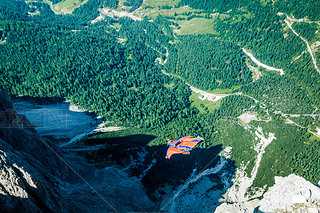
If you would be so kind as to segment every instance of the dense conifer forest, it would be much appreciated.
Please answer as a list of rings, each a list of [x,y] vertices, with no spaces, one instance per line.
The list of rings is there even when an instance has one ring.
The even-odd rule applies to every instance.
[[[229,88],[231,87],[250,83],[252,79],[251,73],[245,63],[245,59],[244,54],[238,45],[234,43],[218,39],[214,36],[206,35],[201,36],[183,36],[179,37],[179,43],[170,49],[170,57],[166,66],[166,70],[170,73],[180,76],[190,84],[204,90],[212,90],[218,88]]]
[[[114,36],[104,33],[106,28],[102,25],[97,28],[80,28],[76,32],[71,27],[52,24],[13,22],[5,22],[4,28],[7,35],[7,45],[0,46],[2,52],[7,54],[1,54],[1,70],[2,86],[12,94],[33,96],[66,97],[89,110],[95,111],[104,116],[110,116],[124,122],[134,121],[145,127],[163,125],[174,117],[181,116],[188,107],[188,100],[189,92],[186,85],[178,83],[172,88],[167,88],[163,85],[169,82],[169,78],[160,73],[154,62],[156,55],[154,50],[141,41],[132,39],[123,46],[117,42]]]
[[[320,75],[315,69],[305,43],[287,27],[285,21],[288,15],[297,18],[307,17],[312,21],[320,21],[319,12],[315,10],[318,1],[276,1],[273,5],[272,1],[252,1],[181,0],[170,5],[149,6],[140,1],[125,1],[124,6],[129,8],[128,12],[145,9],[146,15],[149,10],[162,9],[167,12],[141,17],[143,21],[135,21],[128,17],[120,17],[112,18],[105,15],[103,21],[93,22],[100,14],[99,9],[104,8],[117,9],[119,0],[92,0],[74,9],[72,14],[56,15],[49,5],[41,1],[29,3],[9,1],[0,1],[0,86],[12,96],[53,97],[63,97],[118,124],[154,134],[158,137],[148,145],[153,146],[165,144],[165,138],[177,138],[183,135],[201,135],[207,140],[199,146],[205,148],[220,145],[233,147],[233,159],[239,168],[243,160],[250,161],[246,171],[252,170],[256,152],[253,149],[255,141],[247,126],[238,117],[244,113],[250,112],[258,118],[249,124],[261,127],[267,132],[274,132],[278,142],[269,145],[254,184],[260,186],[273,184],[273,175],[286,175],[296,172],[314,183],[320,179],[320,174],[317,169],[319,152],[314,151],[319,147],[318,138],[308,131],[308,128],[315,132],[315,125],[320,125],[319,117],[293,118],[280,114],[310,114],[320,109]],[[228,96],[216,102],[202,102],[196,106],[191,98],[192,94],[186,83],[203,90],[223,92],[228,91]],[[256,65],[245,55],[242,48],[246,49],[262,62],[270,66],[283,69],[286,75],[282,76],[277,73],[256,66],[261,78],[254,79],[251,67]],[[311,42],[317,41],[317,35],[308,33],[319,31],[318,24],[301,22],[291,25],[302,37]],[[211,21],[209,33],[181,33],[180,28],[192,28],[194,20]],[[290,119],[303,127],[288,124],[286,119]],[[265,175],[271,165],[275,167],[272,171]],[[181,11],[187,4],[191,9]],[[37,9],[40,14],[31,16]],[[213,105],[215,109],[211,111],[207,108]],[[279,160],[273,161],[276,155]],[[57,0],[52,4],[61,2]]]

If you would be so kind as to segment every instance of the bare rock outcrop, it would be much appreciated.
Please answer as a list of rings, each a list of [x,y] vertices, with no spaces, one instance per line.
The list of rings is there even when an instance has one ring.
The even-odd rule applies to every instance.
[[[147,196],[144,188],[140,181],[134,177],[130,177],[125,173],[115,168],[110,167],[103,169],[97,169],[89,164],[80,156],[62,151],[49,140],[41,137],[25,117],[17,114],[10,99],[4,92],[0,90],[0,206],[0,212],[102,212],[126,212],[149,211],[154,210],[154,205]]]
[[[62,210],[59,199],[61,196],[57,190],[59,188],[52,183],[56,182],[60,181],[54,176],[47,172],[47,169],[41,163],[30,156],[15,150],[0,138],[0,202],[1,210],[5,212],[61,212]]]
[[[320,212],[320,189],[308,181],[301,177],[294,174],[292,174],[286,177],[275,177],[275,185],[270,188],[264,195],[262,200],[259,203],[259,210],[263,212],[307,212],[309,211]]]
[[[226,213],[227,212],[247,213],[256,212],[293,212],[320,213],[320,188],[314,185],[300,176],[291,173],[288,177],[275,177],[275,184],[265,193],[260,201],[256,199],[251,201],[230,204],[224,203],[217,208],[216,212]]]

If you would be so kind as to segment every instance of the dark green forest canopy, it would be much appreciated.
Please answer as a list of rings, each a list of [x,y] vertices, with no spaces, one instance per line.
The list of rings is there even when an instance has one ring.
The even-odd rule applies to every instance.
[[[309,1],[299,0],[277,1],[273,3],[270,1],[253,1],[249,2],[245,1],[225,1],[207,0],[203,1],[193,0],[182,0],[179,5],[188,5],[194,8],[210,11],[214,11],[225,14],[219,17],[214,24],[214,30],[219,32],[221,38],[235,43],[250,50],[255,53],[255,57],[263,63],[274,67],[283,68],[287,74],[295,80],[307,93],[316,105],[320,107],[320,77],[316,70],[314,69],[310,55],[306,54],[300,60],[292,62],[294,58],[298,57],[301,53],[307,49],[306,44],[290,30],[284,30],[285,22],[284,23],[285,16],[277,15],[280,11],[296,18],[302,18],[307,17],[312,20],[319,20],[320,11],[317,6],[320,2],[316,0]],[[302,23],[293,25],[307,40],[311,41],[316,38],[310,34],[308,30],[315,31],[315,25]]]
[[[16,10],[9,9],[6,7],[0,5],[0,19],[1,21],[10,20],[14,20],[25,21],[30,19],[27,15]]]
[[[99,16],[99,11],[98,9],[106,7],[112,8],[116,8],[119,2],[118,0],[89,0],[84,4],[74,10],[72,14],[64,15],[57,15],[53,12],[48,4],[44,2],[40,1],[32,1],[27,3],[23,1],[0,0],[0,20],[20,20],[27,21],[25,20],[34,21],[41,21],[53,23],[57,24],[58,23],[66,25],[79,25],[81,26],[90,25],[91,21],[92,20]],[[39,14],[30,17],[28,13],[34,13],[35,11],[39,11]],[[56,1],[51,1],[53,4],[61,2],[60,0]]]
[[[296,173],[299,175],[304,177],[310,181],[314,184],[318,184],[318,182],[320,178],[320,166],[319,168],[320,162],[320,141],[313,141],[304,151],[300,151],[296,153],[292,160],[291,164],[292,168],[292,172]]]
[[[154,50],[146,46],[144,42],[131,40],[127,42],[124,46],[117,42],[115,37],[106,33],[102,27],[97,28],[83,28],[79,31],[75,32],[69,28],[51,24],[14,22],[4,22],[9,30],[6,45],[0,45],[1,53],[1,86],[12,95],[49,96],[68,97],[75,103],[105,116],[125,122],[133,122],[145,127],[163,125],[175,117],[180,116],[188,111],[190,93],[185,84],[177,82],[173,88],[167,88],[163,85],[169,82],[169,78],[161,73],[155,65],[154,61],[157,56]]]
[[[281,12],[284,12],[288,14],[293,16],[298,19],[307,17],[308,18],[313,21],[319,21],[320,19],[320,9],[319,11],[320,5],[320,1],[316,0],[292,0],[282,1],[278,0],[280,1],[275,1],[274,5],[277,10]]]
[[[312,102],[304,90],[302,90],[300,86],[297,86],[293,80],[287,77],[283,76],[278,76],[276,75],[272,77],[266,76],[260,79],[249,85],[242,87],[242,91],[246,94],[248,94],[256,98],[266,104],[275,111],[281,111],[282,113],[301,114],[306,113],[304,114],[312,113],[315,109],[312,104]]]
[[[179,43],[172,47],[169,52],[170,56],[166,65],[166,71],[182,77],[185,80],[192,85],[205,90],[212,90],[218,88],[228,88],[239,85],[246,84],[252,81],[251,73],[246,65],[244,54],[240,47],[234,43],[222,40],[210,35],[202,35],[198,36],[179,36]]]
[[[314,42],[318,40],[317,33],[319,25],[315,23],[311,23],[298,22],[294,22],[292,26],[298,34],[304,38],[308,41],[310,42]]]
[[[245,1],[235,1],[231,2],[225,1],[212,1],[182,0],[180,5],[188,5],[194,8],[215,12],[223,13],[214,24],[214,28],[222,39],[230,41],[252,51],[258,60],[271,66],[284,69],[286,77],[268,74],[255,82],[244,86],[239,90],[260,100],[274,111],[278,110],[287,113],[312,113],[315,109],[312,105],[320,106],[320,77],[313,65],[309,54],[304,54],[297,60],[293,60],[307,50],[306,44],[290,30],[285,28],[284,16],[278,16],[279,11],[297,19],[306,17],[313,21],[320,21],[318,1],[297,1],[293,0],[281,1],[258,1],[241,4]],[[280,115],[272,116],[273,124],[259,123],[265,131],[276,132],[277,141],[268,146],[260,167],[257,177],[253,185],[260,187],[267,183],[273,185],[273,175],[286,175],[295,172],[316,184],[319,179],[317,166],[320,152],[315,151],[320,143],[316,141],[305,144],[310,136],[305,129],[294,126],[285,125]],[[317,40],[314,33],[317,29],[317,24],[301,23],[294,23],[293,28],[310,42]],[[314,121],[310,119],[298,120],[304,126],[311,125]],[[175,71],[176,67],[171,65],[169,56],[168,68]],[[221,143],[226,143],[229,138],[225,138]],[[279,156],[277,161],[274,161],[275,156]],[[237,145],[230,142],[233,148]],[[216,137],[214,141],[218,141],[220,137]],[[220,112],[225,107],[221,107]],[[215,130],[219,129],[215,125]],[[273,169],[270,173],[271,165]],[[319,57],[318,53],[314,54]],[[226,103],[227,99],[222,102]]]
[[[285,29],[284,16],[277,15],[277,10],[271,5],[262,6],[260,3],[251,3],[246,12],[236,11],[230,12],[240,16],[240,21],[235,22],[231,17],[218,19],[214,26],[215,30],[219,32],[221,37],[226,39],[230,39],[234,42],[239,44],[255,53],[255,57],[264,64],[279,68],[283,68],[286,74],[290,77],[305,90],[314,104],[320,107],[320,75],[315,69],[312,62],[310,54],[303,54],[299,60],[293,60],[308,49],[304,41],[297,36],[289,29]],[[247,12],[250,12],[254,18],[248,18]]]
[[[282,11],[290,15],[303,11],[301,17],[307,16],[311,19],[317,19],[307,15],[311,4],[302,7],[303,0],[296,3],[301,7],[292,9],[293,4],[283,5],[279,0],[273,4],[269,1],[247,1],[181,0],[180,6],[186,5],[206,11],[205,20],[211,19],[210,13],[220,12],[212,23],[217,35],[183,36],[173,33],[172,29],[180,26],[174,20],[160,15],[153,20],[145,16],[142,21],[134,21],[127,17],[114,19],[107,17],[102,21],[92,24],[90,22],[100,15],[98,9],[104,7],[117,8],[119,0],[88,0],[87,3],[74,10],[72,15],[57,15],[51,10],[49,5],[42,2],[33,2],[29,4],[38,8],[41,15],[29,16],[27,12],[34,12],[23,2],[11,1],[8,7],[0,6],[0,86],[12,95],[46,96],[68,98],[74,103],[103,116],[108,120],[119,121],[120,125],[142,128],[158,136],[150,145],[163,145],[166,138],[177,138],[183,135],[201,135],[207,140],[198,147],[208,147],[221,144],[233,147],[233,158],[238,166],[244,161],[250,161],[248,168],[252,168],[257,152],[252,148],[255,135],[243,126],[238,117],[246,112],[251,112],[261,120],[250,123],[253,127],[261,126],[264,132],[276,133],[276,142],[269,145],[263,158],[257,180],[256,186],[272,185],[274,175],[287,175],[294,171],[313,181],[317,179],[317,153],[313,151],[318,148],[318,143],[312,139],[313,135],[309,134],[306,129],[284,123],[285,119],[273,111],[280,111],[284,113],[312,113],[320,104],[320,78],[313,65],[309,54],[302,54],[306,49],[305,43],[285,27],[284,17],[276,14]],[[161,69],[169,73],[182,78],[192,85],[207,90],[230,88],[237,86],[237,92],[254,97],[233,94],[221,100],[215,110],[199,113],[198,109],[192,107],[189,98],[191,93],[187,85],[180,79],[162,74]],[[258,60],[270,66],[284,69],[285,77],[263,69],[261,79],[254,82],[247,65],[256,65],[243,53],[242,48],[252,52]],[[307,35],[309,30],[316,31],[316,25],[301,23],[292,26],[308,40],[316,38]],[[308,118],[293,120],[302,125],[320,125],[320,119],[312,119]],[[156,58],[166,59],[166,49],[170,52],[166,66],[156,65]],[[126,1],[127,6],[140,7],[143,1]],[[188,21],[194,18],[186,13],[184,20]],[[260,102],[255,102],[253,97],[265,104],[265,109]],[[310,176],[304,167],[311,170]],[[301,55],[297,61],[292,60]],[[197,11],[197,16],[203,11]],[[291,165],[297,169],[291,170]],[[272,165],[274,170],[269,172]]]
[[[143,2],[143,0],[128,0],[124,2],[124,6],[129,6],[131,7],[129,11],[129,12],[133,12],[134,11],[138,8],[140,7]]]
[[[179,4],[181,6],[188,5],[193,8],[202,9],[208,12],[217,11],[215,12],[223,13],[229,11],[233,9],[234,10],[249,6],[250,8],[250,4],[260,4],[261,6],[266,5],[270,5],[278,12],[283,12],[293,16],[298,19],[307,17],[313,21],[320,21],[320,1],[316,0],[285,0],[287,1],[278,0],[274,1],[268,0],[263,1],[257,0],[247,1],[249,0],[182,0]]]

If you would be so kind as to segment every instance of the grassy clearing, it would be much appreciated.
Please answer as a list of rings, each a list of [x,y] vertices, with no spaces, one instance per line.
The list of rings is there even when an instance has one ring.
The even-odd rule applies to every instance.
[[[150,8],[141,10],[139,11],[145,14],[149,17],[153,19],[155,19],[160,13],[163,16],[174,16],[176,14],[178,15],[187,12],[187,13],[189,12],[193,13],[194,12],[199,12],[200,10],[193,9],[187,6],[187,7],[174,8],[170,9],[152,9]]]
[[[71,14],[74,10],[75,9],[86,3],[87,3],[88,0],[65,0],[53,5],[51,1],[46,0],[43,2],[49,4],[50,7],[53,12],[57,14]]]
[[[164,5],[170,6],[174,6],[178,4],[181,0],[146,0],[142,6],[145,5],[147,5],[151,7],[166,6]]]
[[[240,86],[242,85],[238,85],[236,86],[232,86],[231,88],[223,89],[219,89],[219,88],[212,90],[201,90],[208,93],[217,94],[230,94],[234,93],[234,91],[242,87]]]
[[[125,4],[126,0],[119,0],[118,6],[116,10],[117,12],[128,11],[129,11],[131,7],[127,6],[124,6],[124,2]]]
[[[142,6],[144,7],[147,5],[154,8],[146,8],[139,10],[139,14],[148,16],[150,18],[154,19],[160,15],[169,17],[182,18],[186,19],[191,16],[195,15],[204,17],[206,14],[201,12],[201,10],[194,9],[188,6],[176,8],[168,9],[160,9],[156,6],[161,6],[165,5],[172,6],[178,4],[179,0],[163,0],[165,1],[157,0],[150,0],[145,2]],[[200,18],[194,18],[190,20],[175,20],[173,21],[179,24],[179,30],[174,30],[180,34],[213,34],[217,35],[220,34],[213,29],[215,18],[211,19]]]
[[[173,83],[175,82],[170,82],[170,84],[164,84],[164,87],[171,89],[172,89],[175,84]]]
[[[217,89],[205,91],[205,92],[217,94],[229,94],[233,93],[233,91],[238,89],[242,86],[240,85],[236,86],[231,87],[233,88],[223,89]]]
[[[264,6],[266,6],[268,2],[271,2],[271,0],[260,0],[261,4]]]
[[[113,25],[110,25],[111,27],[118,31],[121,29],[121,25],[118,23],[113,23]]]
[[[200,112],[201,113],[214,112],[214,110],[219,109],[221,104],[221,100],[215,102],[211,102],[208,100],[207,99],[203,101],[202,100],[198,98],[199,94],[194,92],[192,92],[192,94],[189,98],[189,99],[192,103],[192,106],[196,107]]]
[[[213,34],[218,35],[220,34],[213,29],[215,19],[196,18],[193,18],[195,19],[187,20],[181,20],[175,21],[179,24],[180,28],[178,32],[179,32],[179,34],[188,35],[195,34],[193,35],[204,34]]]

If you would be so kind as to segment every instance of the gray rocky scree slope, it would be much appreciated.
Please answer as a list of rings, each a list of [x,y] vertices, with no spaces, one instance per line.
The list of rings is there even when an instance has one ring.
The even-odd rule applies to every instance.
[[[74,154],[66,153],[56,147],[47,139],[40,137],[30,123],[24,116],[17,114],[9,97],[0,89],[0,204],[0,212],[107,212],[150,211],[154,209],[154,204],[149,200],[141,183],[136,177],[130,177],[125,173],[115,168],[110,167],[103,169],[97,169],[90,165],[82,158]]]

